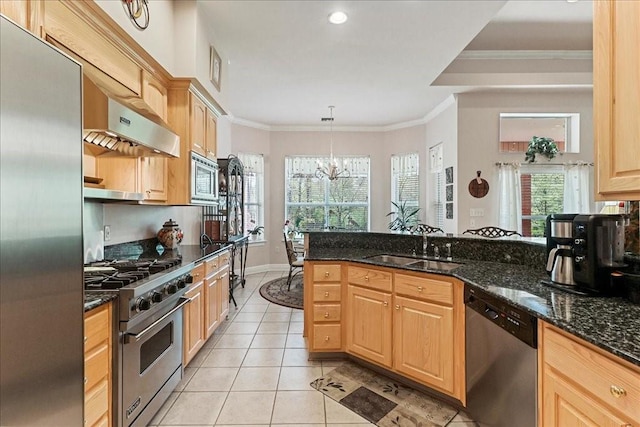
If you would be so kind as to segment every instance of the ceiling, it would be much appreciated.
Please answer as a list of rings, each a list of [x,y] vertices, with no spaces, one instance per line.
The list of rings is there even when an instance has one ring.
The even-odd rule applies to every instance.
[[[563,0],[469,0],[429,1],[199,1],[198,5],[206,17],[213,38],[228,60],[227,107],[234,117],[277,128],[291,126],[320,126],[320,119],[329,115],[328,105],[335,105],[333,126],[383,127],[421,119],[451,94],[458,91],[455,86],[430,86],[464,49],[479,50],[591,49],[592,3],[586,0],[570,3]],[[350,18],[344,25],[334,25],[327,22],[328,13],[339,9],[346,12]]]

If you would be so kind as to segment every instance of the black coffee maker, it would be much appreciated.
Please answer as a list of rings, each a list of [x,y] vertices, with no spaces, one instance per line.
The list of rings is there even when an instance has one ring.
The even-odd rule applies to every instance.
[[[614,290],[611,285],[611,273],[616,270],[627,266],[624,264],[625,220],[622,215],[595,214],[591,215],[577,215],[573,221],[574,249],[574,268],[573,277],[578,286],[589,291],[607,295],[612,295]]]
[[[574,262],[573,255],[573,221],[577,214],[552,214],[547,217],[545,227],[547,260],[546,271],[551,275],[551,283],[546,282],[544,283],[562,287],[575,287],[576,283],[573,277],[573,266]]]

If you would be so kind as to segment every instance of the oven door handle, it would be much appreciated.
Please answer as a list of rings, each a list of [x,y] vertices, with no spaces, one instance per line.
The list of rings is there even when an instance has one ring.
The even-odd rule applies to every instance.
[[[186,298],[179,298],[179,304],[161,317],[143,330],[136,334],[130,333],[125,333],[125,342],[128,343],[134,342],[139,340],[151,330],[161,323],[191,301],[190,299]]]

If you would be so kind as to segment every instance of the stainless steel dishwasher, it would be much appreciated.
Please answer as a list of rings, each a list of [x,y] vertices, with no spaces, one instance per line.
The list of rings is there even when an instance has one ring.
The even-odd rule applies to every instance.
[[[481,424],[494,427],[536,427],[537,375],[537,319],[524,311],[509,304],[481,290],[465,286],[466,344],[466,363],[467,409],[472,418]]]

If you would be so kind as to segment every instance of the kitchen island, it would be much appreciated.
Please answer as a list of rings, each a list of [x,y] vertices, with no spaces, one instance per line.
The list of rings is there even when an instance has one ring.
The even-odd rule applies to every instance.
[[[469,285],[483,289],[493,295],[527,311],[537,317],[640,367],[640,306],[616,297],[581,296],[554,289],[539,283],[543,279],[548,279],[544,266],[544,245],[535,242],[514,240],[494,240],[466,237],[429,236],[429,243],[443,247],[448,243],[452,243],[452,260],[463,265],[450,271],[404,266],[368,259],[372,256],[382,254],[395,254],[420,257],[422,250],[422,236],[396,235],[381,233],[309,233],[306,261],[329,261],[352,262],[419,272],[425,272],[454,277]],[[391,240],[403,240],[394,245]]]
[[[317,358],[345,354],[385,371],[400,381],[436,392],[443,398],[456,400],[480,421],[492,424],[509,425],[504,411],[495,412],[504,401],[499,392],[514,393],[517,402],[527,401],[526,420],[548,427],[588,423],[592,425],[640,425],[640,333],[640,307],[620,298],[579,296],[542,285],[540,281],[548,277],[545,271],[545,245],[527,240],[505,240],[429,235],[425,246],[421,236],[368,233],[308,233],[305,263],[305,333],[308,338],[310,358]],[[481,315],[500,323],[509,331],[528,331],[525,325],[532,324],[534,357],[512,353],[511,342],[489,347],[483,344],[489,337],[489,330],[469,327],[485,321],[476,315],[472,320],[466,302],[472,303],[481,291],[495,300]],[[479,414],[478,399],[471,405],[471,391],[477,388],[489,390],[480,408],[494,408],[485,414]],[[496,372],[495,366],[511,369],[496,377],[484,376],[484,372]],[[514,384],[523,384],[508,389],[509,378],[519,378]],[[525,365],[532,375],[520,377]],[[540,320],[532,322],[526,318],[529,314]]]

